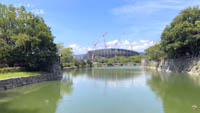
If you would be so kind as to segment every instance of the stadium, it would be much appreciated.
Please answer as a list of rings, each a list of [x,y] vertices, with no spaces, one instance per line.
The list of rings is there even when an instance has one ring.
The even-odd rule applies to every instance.
[[[101,58],[112,58],[116,56],[122,56],[127,57],[139,55],[139,53],[135,51],[123,49],[116,49],[113,48],[109,49],[101,49],[97,50],[89,51],[88,52],[86,55],[87,58],[89,59],[93,58],[93,56]]]

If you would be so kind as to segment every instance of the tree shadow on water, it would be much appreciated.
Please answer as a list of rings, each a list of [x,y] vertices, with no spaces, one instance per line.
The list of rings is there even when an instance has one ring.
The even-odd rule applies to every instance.
[[[22,89],[17,89],[19,93],[20,94],[16,93],[17,95],[18,96],[8,98],[11,96],[15,95],[15,93],[13,93],[17,91],[9,91],[1,94],[2,97],[9,97],[6,99],[0,99],[0,113],[55,113],[57,108],[58,104],[59,101],[62,97],[60,93],[60,85],[61,85],[59,81],[55,81],[51,82],[48,82],[40,84],[37,85],[33,87],[29,86],[22,91]],[[21,91],[21,95],[20,93]]]
[[[152,75],[151,79],[148,80],[147,83],[150,87],[153,92],[161,99],[163,105],[164,113],[199,113],[200,111],[200,96],[199,98],[200,92],[200,81],[199,83],[198,79],[193,79],[192,76],[188,75],[181,74],[175,73],[154,72],[153,72]],[[197,105],[198,107],[196,110],[192,109],[193,104],[194,105]]]
[[[41,113],[39,109],[35,109],[21,108],[12,108],[8,107],[8,104],[0,104],[0,113]]]

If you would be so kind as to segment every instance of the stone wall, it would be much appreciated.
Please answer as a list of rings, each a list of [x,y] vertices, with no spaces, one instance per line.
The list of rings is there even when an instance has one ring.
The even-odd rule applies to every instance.
[[[145,68],[149,68],[156,69],[158,68],[160,62],[155,61],[151,60],[143,59],[141,62],[141,66]]]
[[[194,58],[185,58],[173,59],[163,60],[159,63],[158,70],[160,70],[170,72],[180,72],[192,74],[199,75],[200,73],[200,58],[196,58],[198,57]]]
[[[36,76],[24,77],[16,78],[12,78],[4,80],[0,80],[0,91],[14,88],[22,86],[31,84],[36,83],[47,81],[60,80],[61,80],[62,76],[49,73],[49,74],[40,75]]]
[[[151,68],[153,67],[158,70],[162,71],[171,72],[178,72],[187,73],[195,75],[200,75],[200,58],[198,57],[194,58],[185,58],[173,59],[169,59],[163,60],[159,62],[153,61],[144,60],[142,64],[145,67],[151,67]],[[156,65],[151,65],[153,64],[158,64]],[[152,63],[153,62],[155,63]]]

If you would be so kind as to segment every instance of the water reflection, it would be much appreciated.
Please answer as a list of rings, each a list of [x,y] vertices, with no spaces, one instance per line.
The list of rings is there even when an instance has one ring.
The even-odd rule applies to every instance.
[[[199,106],[200,108],[199,94],[200,96],[200,77],[196,76],[197,77],[182,74],[170,73],[142,70],[137,67],[136,68],[122,67],[124,68],[119,67],[115,68],[107,68],[85,69],[74,70],[63,73],[63,81],[57,81],[41,83],[10,90],[8,91],[0,92],[0,113],[199,113],[200,111]],[[196,105],[198,106],[197,110],[192,110],[192,105]]]
[[[153,71],[151,72],[152,76],[151,79],[148,80],[147,83],[151,88],[154,93],[162,100],[163,106],[165,113],[198,113],[200,112],[199,108],[198,110],[194,110],[192,109],[192,105],[196,105],[200,107],[200,102],[199,98],[200,92],[200,86],[199,77],[195,77],[188,75],[183,74],[171,73],[157,72]]]
[[[96,68],[94,69],[83,69],[73,70],[69,72],[65,72],[64,74],[66,75],[70,75],[70,73],[73,77],[82,76],[86,76],[91,79],[102,80],[125,80],[135,77],[140,76],[141,72],[142,71],[138,68],[134,69],[120,69],[116,68],[112,69],[111,67],[111,69],[107,68]]]
[[[72,94],[73,90],[73,81],[71,77],[69,76],[63,76],[63,80],[61,82],[61,92],[62,96],[66,94],[68,95]]]
[[[73,92],[69,95],[64,95],[62,100],[59,105],[57,113],[65,113],[65,111],[68,113],[162,113],[162,107],[160,107],[160,101],[155,100],[155,95],[149,88],[146,84],[146,80],[150,75],[139,68],[121,68],[115,67],[117,68],[105,68],[85,69],[81,69],[69,71],[64,73],[64,77],[66,77],[66,79],[71,78],[73,82]]]
[[[133,68],[125,68],[127,67],[121,68],[117,68],[118,67],[114,68],[104,68],[84,69],[80,69],[74,70],[67,72],[64,73],[64,77],[72,78],[73,79],[74,77],[74,81],[78,80],[79,77],[85,77],[86,79],[93,80],[95,82],[95,86],[99,81],[105,82],[103,83],[107,86],[113,87],[127,87],[134,84],[134,85],[138,85],[135,83],[139,83],[138,79],[137,79],[140,75],[140,79],[142,75],[141,75],[143,71],[140,70],[139,67]],[[144,81],[146,80],[143,80],[141,84],[142,84],[146,83]],[[79,78],[82,79],[84,78]]]
[[[71,88],[73,84],[70,80],[65,80],[62,82],[57,81],[42,83],[36,84],[15,89],[3,92],[0,92],[0,113],[56,113],[57,107],[59,102],[62,98],[62,95],[66,94],[70,94],[72,92],[72,88]]]

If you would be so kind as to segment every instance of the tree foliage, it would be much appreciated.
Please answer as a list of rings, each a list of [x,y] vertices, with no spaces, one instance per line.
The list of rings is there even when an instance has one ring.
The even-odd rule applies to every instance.
[[[73,55],[72,48],[64,48],[64,43],[57,43],[56,46],[58,50],[57,54],[60,56],[60,63],[61,63],[63,67],[72,67],[76,64],[74,64],[75,60],[74,62],[75,58],[74,60]]]
[[[60,51],[61,57],[61,63],[69,63],[73,61],[73,57],[71,48],[65,48]]]
[[[150,58],[151,60],[155,60],[158,61],[162,59],[163,57],[164,59],[164,53],[161,49],[161,45],[159,44],[155,44],[157,45],[152,46],[145,50],[147,54]]]
[[[130,63],[141,63],[141,60],[144,58],[146,58],[146,56],[133,56],[129,57],[119,56],[115,56],[117,57],[109,58],[101,58],[95,57],[95,62],[109,64],[107,65],[119,64],[124,65]]]
[[[61,52],[64,48],[64,43],[62,42],[58,43],[56,45],[58,52],[57,50],[57,54],[61,54]]]
[[[141,60],[147,56],[131,56],[130,58],[129,56],[129,61],[132,62],[137,63],[141,63]]]
[[[195,56],[199,55],[200,49],[200,11],[199,7],[190,7],[180,12],[180,14],[172,21],[170,25],[167,26],[162,34],[161,39],[161,46],[162,50],[166,53],[169,58],[176,58],[184,56]]]
[[[7,64],[11,66],[17,65],[25,67],[28,69],[35,70],[47,70],[49,66],[50,66],[55,62],[57,58],[56,54],[57,50],[56,46],[53,41],[54,37],[51,32],[50,28],[47,26],[42,18],[31,13],[32,12],[27,12],[23,6],[19,8],[13,7],[12,5],[8,6],[0,4],[0,64]]]

